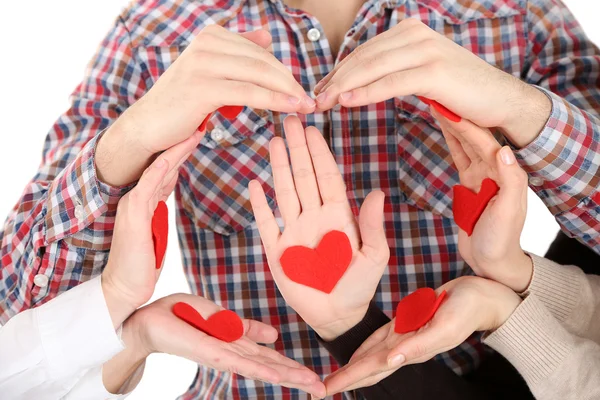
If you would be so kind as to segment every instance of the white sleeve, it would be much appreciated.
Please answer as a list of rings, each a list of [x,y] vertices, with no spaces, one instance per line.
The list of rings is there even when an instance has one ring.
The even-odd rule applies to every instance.
[[[66,292],[40,307],[22,312],[14,317],[4,326],[0,328],[0,390],[3,398],[18,399],[50,399],[54,400],[64,397],[95,367],[99,367],[125,348],[113,326],[101,286],[101,277],[97,277]],[[105,399],[106,391],[101,384],[103,391],[98,388],[100,393],[86,393],[86,399]]]

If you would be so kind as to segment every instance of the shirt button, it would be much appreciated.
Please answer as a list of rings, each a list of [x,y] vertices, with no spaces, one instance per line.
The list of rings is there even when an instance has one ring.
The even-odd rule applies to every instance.
[[[317,29],[316,28],[312,28],[307,32],[307,36],[310,41],[314,42],[319,40],[321,36],[321,32]]]
[[[540,177],[532,177],[529,179],[529,183],[530,185],[538,187],[543,185],[544,183],[544,179]]]
[[[217,128],[216,128],[211,131],[211,137],[214,141],[219,142],[221,142],[224,138],[224,133],[223,129]]]
[[[74,214],[76,219],[81,220],[84,218],[84,211],[83,206],[79,205],[78,204],[75,208]]]
[[[37,274],[34,278],[34,284],[39,287],[42,288],[46,287],[48,284],[49,280],[47,276],[42,274]]]

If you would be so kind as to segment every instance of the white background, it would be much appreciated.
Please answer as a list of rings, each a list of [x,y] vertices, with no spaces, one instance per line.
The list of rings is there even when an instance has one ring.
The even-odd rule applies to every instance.
[[[44,137],[55,120],[68,106],[68,96],[81,79],[88,61],[121,9],[127,5],[127,0],[108,0],[96,1],[66,0],[52,1],[35,0],[31,1],[3,1],[0,10],[0,174],[2,178],[2,191],[0,197],[0,219],[1,223],[18,198],[24,186],[33,175],[39,163]],[[149,358],[143,381],[129,399],[171,399],[184,392],[195,375],[195,363],[165,355],[154,355]],[[559,227],[535,195],[530,193],[528,218],[522,238],[523,248],[543,255]],[[175,230],[172,228],[164,271],[153,298],[159,298],[174,292],[187,292],[188,288],[181,266]],[[563,0],[571,9],[594,41],[600,44],[600,27],[597,21],[600,10],[600,4],[590,0]],[[171,225],[175,223],[171,214]]]

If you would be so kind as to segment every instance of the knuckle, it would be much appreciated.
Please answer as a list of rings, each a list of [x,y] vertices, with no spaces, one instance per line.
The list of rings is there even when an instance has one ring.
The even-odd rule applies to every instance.
[[[307,178],[313,175],[312,171],[306,168],[300,168],[294,171],[294,175],[296,178],[303,179]]]
[[[408,18],[401,21],[400,24],[404,26],[409,27],[415,26],[424,25],[419,19],[415,18]]]

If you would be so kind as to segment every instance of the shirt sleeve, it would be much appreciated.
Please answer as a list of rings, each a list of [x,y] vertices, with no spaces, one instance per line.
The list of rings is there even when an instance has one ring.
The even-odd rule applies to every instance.
[[[95,167],[95,149],[103,131],[145,92],[145,82],[135,58],[128,31],[123,18],[119,18],[100,46],[89,66],[85,78],[72,94],[70,109],[57,120],[45,139],[42,161],[36,174],[28,184],[0,230],[0,323],[5,324],[11,317],[24,310],[44,303],[62,292],[98,274],[105,263],[111,241],[118,200],[131,188],[109,186],[98,180]],[[40,274],[51,280],[49,284],[42,286],[34,285],[34,276]]]
[[[508,359],[522,375],[536,398],[545,400],[582,399],[593,399],[600,398],[600,345],[590,340],[581,338],[568,332],[545,308],[534,294],[523,301],[503,326],[485,338],[484,342]]]
[[[563,266],[541,257],[529,253],[533,263],[533,275],[529,287],[521,294],[524,298],[533,295],[541,302],[554,318],[570,333],[600,343],[600,276],[594,275],[586,275],[580,268],[573,266]]]
[[[580,240],[596,251],[600,252],[600,196],[599,192],[600,182],[600,51],[590,40],[568,9],[558,0],[533,0],[528,2],[527,24],[528,28],[527,47],[523,77],[529,83],[537,86],[548,96],[552,103],[551,115],[544,129],[532,143],[516,152],[517,158],[530,177],[531,188],[544,202],[556,218],[565,233]]]
[[[56,399],[65,396],[91,369],[105,363],[125,348],[113,326],[101,286],[101,276],[66,292],[40,307],[20,313],[0,329],[0,393],[10,399]]]

